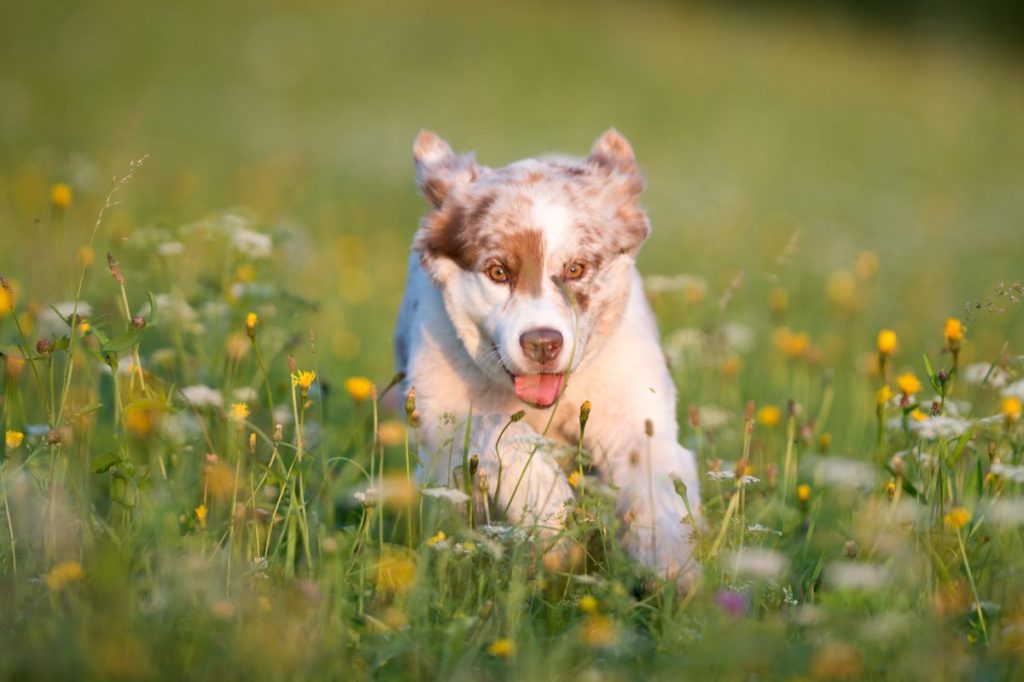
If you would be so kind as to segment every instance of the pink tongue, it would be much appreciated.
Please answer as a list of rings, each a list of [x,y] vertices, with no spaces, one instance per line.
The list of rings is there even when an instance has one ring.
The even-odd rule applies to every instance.
[[[516,395],[525,402],[542,407],[547,407],[553,404],[557,398],[562,387],[564,374],[538,374],[536,375],[516,376],[514,380],[514,387]]]

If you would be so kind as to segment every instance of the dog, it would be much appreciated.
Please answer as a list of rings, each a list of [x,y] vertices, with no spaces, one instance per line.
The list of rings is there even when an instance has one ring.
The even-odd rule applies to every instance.
[[[612,128],[598,138],[586,160],[555,158],[526,159],[494,170],[477,164],[472,154],[456,154],[448,143],[430,131],[421,131],[412,146],[419,188],[432,205],[415,233],[395,339],[397,370],[404,375],[403,389],[414,387],[420,426],[419,477],[424,482],[451,482],[453,468],[461,471],[465,438],[478,461],[475,486],[487,493],[489,505],[516,524],[539,527],[547,536],[557,536],[575,495],[544,441],[578,445],[582,403],[592,404],[593,416],[585,426],[582,446],[591,454],[597,473],[617,494],[616,512],[623,520],[622,545],[629,555],[661,576],[679,579],[696,573],[691,547],[700,503],[697,470],[693,454],[677,442],[676,391],[660,346],[657,326],[634,261],[650,230],[649,220],[639,201],[645,183],[628,140]]]

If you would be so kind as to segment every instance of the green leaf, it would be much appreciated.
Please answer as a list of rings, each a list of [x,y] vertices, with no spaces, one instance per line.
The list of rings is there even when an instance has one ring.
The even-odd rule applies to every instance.
[[[941,388],[938,379],[937,374],[934,369],[927,354],[923,354],[923,357],[927,376],[932,387],[937,393],[941,393]]]
[[[118,464],[122,461],[119,454],[112,452],[107,452],[96,456],[93,460],[92,467],[93,473],[99,474],[107,472],[114,466]]]
[[[133,329],[109,340],[102,343],[101,352],[105,354],[110,353],[120,353],[132,348],[138,343],[142,330]]]
[[[152,291],[148,291],[148,295],[151,313],[150,318],[147,322],[147,327],[154,327],[158,325],[158,309],[155,297]]]

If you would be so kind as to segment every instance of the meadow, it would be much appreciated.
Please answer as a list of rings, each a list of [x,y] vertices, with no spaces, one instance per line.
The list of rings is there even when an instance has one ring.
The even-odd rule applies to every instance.
[[[814,15],[654,3],[486,7],[465,3],[304,3],[299,7],[191,3],[74,5],[40,2],[11,8],[0,34],[0,330],[4,437],[0,476],[0,676],[6,679],[1015,679],[1024,655],[1024,358],[1023,322],[1024,94],[1020,56],[946,30],[896,31]],[[415,401],[394,389],[391,338],[411,236],[427,202],[416,196],[410,149],[416,131],[428,126],[490,166],[553,150],[579,154],[610,124],[629,136],[649,180],[646,201],[655,231],[638,260],[679,390],[680,439],[699,456],[703,506],[697,542],[703,576],[692,592],[646,574],[618,549],[611,496],[587,469],[587,453],[544,448],[571,472],[578,497],[566,532],[587,551],[570,571],[547,565],[532,529],[473,520],[472,452],[464,452],[454,486],[422,488],[414,479],[418,425]],[[595,403],[581,413],[581,430],[604,411]]]

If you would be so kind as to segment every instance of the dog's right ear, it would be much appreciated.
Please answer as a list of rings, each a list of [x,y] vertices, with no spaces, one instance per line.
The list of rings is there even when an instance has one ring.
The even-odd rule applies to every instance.
[[[413,154],[417,170],[417,181],[421,191],[436,207],[440,207],[448,196],[456,187],[467,185],[476,179],[479,171],[472,153],[457,156],[448,143],[431,131],[421,130],[414,141]]]

